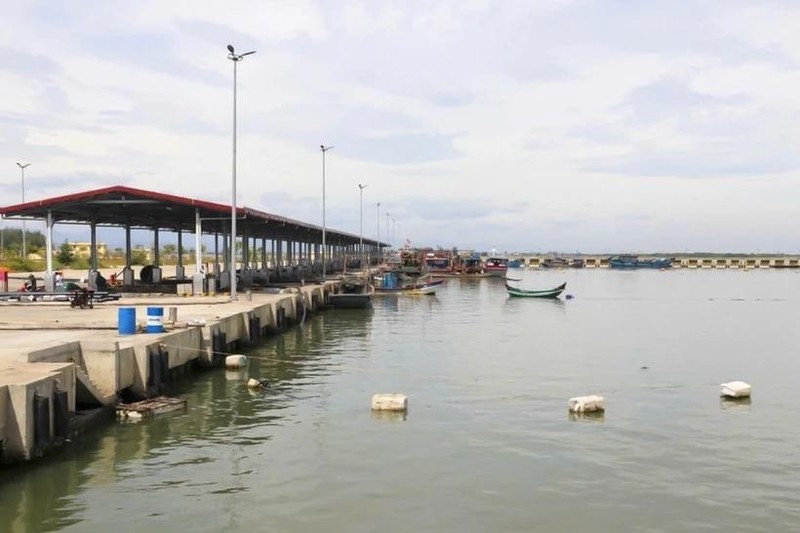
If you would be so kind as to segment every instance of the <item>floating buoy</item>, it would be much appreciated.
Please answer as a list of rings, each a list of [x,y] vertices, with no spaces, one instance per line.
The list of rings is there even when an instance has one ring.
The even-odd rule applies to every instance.
[[[733,381],[720,384],[720,396],[731,398],[745,398],[750,397],[752,388],[750,384],[742,381]]]
[[[568,406],[570,411],[574,413],[579,413],[600,412],[604,411],[604,397],[597,395],[590,395],[588,396],[582,396],[569,399]]]
[[[239,354],[233,354],[235,355],[230,355],[225,358],[225,367],[229,369],[237,369],[245,367],[247,364],[247,360],[246,356]]]
[[[566,296],[565,294],[565,298],[568,300],[570,300],[574,298],[575,297],[571,294],[567,294]]]
[[[269,381],[264,378],[260,379],[250,378],[247,382],[247,387],[255,389],[265,388],[269,387]]]
[[[408,399],[406,395],[397,393],[388,393],[383,394],[375,394],[372,398],[371,406],[373,411],[406,411],[407,409]]]

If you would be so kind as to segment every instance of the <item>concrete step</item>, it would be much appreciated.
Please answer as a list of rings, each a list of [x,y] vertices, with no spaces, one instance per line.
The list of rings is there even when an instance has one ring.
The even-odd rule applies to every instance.
[[[112,406],[116,404],[117,400],[116,394],[103,393],[100,389],[83,369],[76,365],[75,369],[76,375],[76,399],[77,403],[84,405],[96,404],[106,406]]]

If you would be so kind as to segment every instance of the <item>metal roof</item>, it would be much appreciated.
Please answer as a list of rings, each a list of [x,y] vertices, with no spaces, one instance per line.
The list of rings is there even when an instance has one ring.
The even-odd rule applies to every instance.
[[[55,223],[87,224],[94,223],[100,226],[130,226],[136,229],[154,229],[194,233],[196,209],[200,213],[203,234],[229,233],[231,205],[223,204],[119,185],[108,187],[2,207],[0,213],[4,218],[31,219],[46,219],[49,211]],[[237,205],[237,234],[260,238],[292,240],[307,242],[322,242],[322,227],[281,216]],[[330,244],[346,245],[359,243],[358,235],[326,228],[326,241]],[[377,246],[377,241],[364,238],[364,244]]]

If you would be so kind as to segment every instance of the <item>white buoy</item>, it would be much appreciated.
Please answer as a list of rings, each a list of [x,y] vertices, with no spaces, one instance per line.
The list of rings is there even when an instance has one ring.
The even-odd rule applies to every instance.
[[[247,382],[247,386],[250,388],[262,388],[262,383],[258,380],[254,378],[250,378]]]
[[[237,369],[245,367],[247,364],[247,360],[246,356],[239,354],[234,354],[226,357],[225,362],[225,367],[229,369]]]
[[[742,381],[732,381],[720,384],[720,395],[724,397],[735,398],[741,398],[750,397],[752,388],[750,384]]]
[[[597,395],[590,395],[588,396],[582,396],[569,399],[568,405],[571,412],[577,413],[604,412],[604,397]]]
[[[406,411],[407,409],[408,399],[406,395],[397,393],[386,393],[382,394],[375,394],[372,398],[371,406],[373,411]]]

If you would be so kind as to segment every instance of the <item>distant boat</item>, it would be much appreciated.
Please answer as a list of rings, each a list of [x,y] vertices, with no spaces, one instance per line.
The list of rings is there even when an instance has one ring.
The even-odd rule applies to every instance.
[[[538,290],[527,290],[511,286],[506,281],[506,289],[509,296],[514,297],[548,298],[556,298],[566,289],[566,282],[552,289]]]
[[[547,257],[541,261],[540,266],[546,268],[566,268],[570,266],[569,260],[561,257]]]
[[[375,292],[375,288],[367,279],[356,276],[351,276],[342,280],[341,285],[341,292],[329,295],[329,303],[333,308],[342,309],[367,308],[371,307],[371,299]]]
[[[655,268],[662,269],[671,268],[672,264],[672,258],[652,258],[642,259],[635,255],[617,255],[609,258],[608,260],[610,268]]]
[[[484,261],[483,266],[484,272],[491,274],[496,277],[505,277],[508,269],[508,259],[502,257],[490,256]]]
[[[425,270],[429,275],[434,276],[445,277],[453,275],[454,269],[452,256],[449,252],[439,253],[429,252],[424,259]]]

